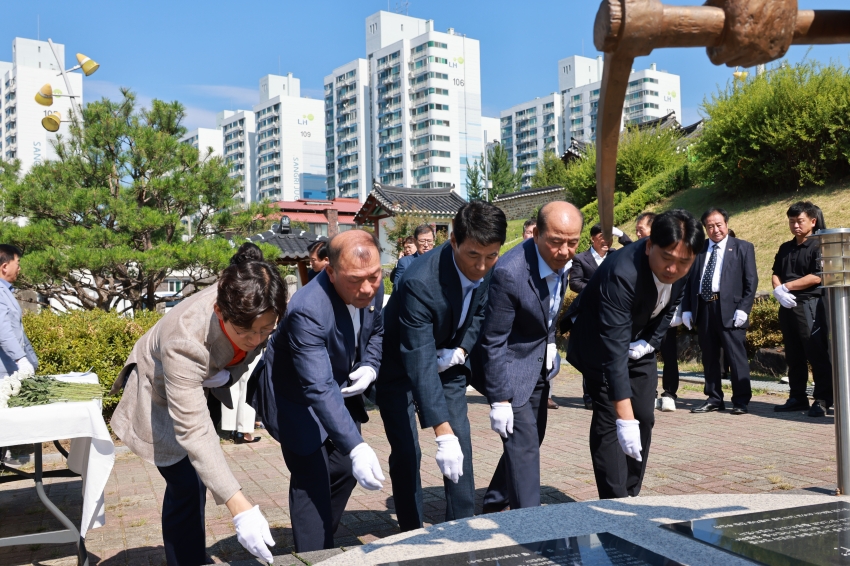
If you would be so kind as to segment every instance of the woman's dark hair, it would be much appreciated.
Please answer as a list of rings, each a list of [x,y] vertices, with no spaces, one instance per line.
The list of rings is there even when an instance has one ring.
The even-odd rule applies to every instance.
[[[480,201],[475,201],[464,204],[460,207],[453,221],[453,232],[455,241],[459,247],[467,238],[483,246],[495,244],[503,245],[506,241],[507,221],[504,212],[494,205]]]
[[[695,254],[701,252],[704,244],[705,238],[703,227],[700,223],[691,213],[684,209],[673,209],[657,215],[652,224],[652,230],[649,237],[652,244],[664,248],[682,242]]]
[[[404,245],[410,244],[415,245],[416,243],[416,239],[411,235],[404,239],[403,244]]]
[[[286,286],[281,278],[277,268],[264,260],[262,252],[254,243],[244,243],[230,260],[230,264],[222,273],[218,281],[217,303],[224,319],[239,328],[250,329],[256,319],[269,311],[274,311],[280,319],[286,310],[287,296]]]

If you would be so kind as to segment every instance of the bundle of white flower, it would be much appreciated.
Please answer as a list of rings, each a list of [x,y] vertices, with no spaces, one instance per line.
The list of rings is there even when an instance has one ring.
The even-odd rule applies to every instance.
[[[4,409],[8,408],[8,402],[10,398],[16,396],[20,392],[22,380],[30,378],[35,375],[32,373],[26,373],[19,371],[17,371],[3,379],[0,379],[0,409]]]

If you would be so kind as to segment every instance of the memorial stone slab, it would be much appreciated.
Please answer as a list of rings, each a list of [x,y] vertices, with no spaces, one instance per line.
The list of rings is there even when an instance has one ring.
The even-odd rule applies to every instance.
[[[518,566],[684,566],[679,562],[673,561],[637,545],[609,533],[597,533],[588,535],[508,546],[439,556],[386,563],[381,566],[458,566],[481,565]]]
[[[835,502],[724,517],[694,520],[669,524],[662,527],[735,554],[769,566],[833,566],[850,565],[850,504],[846,501]]]

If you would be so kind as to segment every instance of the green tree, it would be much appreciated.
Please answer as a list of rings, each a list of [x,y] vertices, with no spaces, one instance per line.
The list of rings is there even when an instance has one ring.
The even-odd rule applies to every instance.
[[[622,134],[617,153],[617,169],[616,190],[629,194],[657,175],[665,171],[679,167],[685,163],[686,153],[677,151],[676,141],[680,138],[679,130],[672,128],[650,128],[640,129],[632,127]]]
[[[581,207],[596,199],[596,150],[595,145],[589,144],[585,147],[584,155],[577,159],[572,160],[565,168],[564,181],[563,186],[572,198],[572,202],[577,206]]]
[[[238,189],[222,159],[178,141],[186,130],[181,124],[186,112],[181,103],[153,100],[150,108],[137,108],[135,94],[124,88],[119,102],[106,99],[88,104],[83,111],[84,125],[73,121],[68,137],[59,137],[54,145],[58,158],[34,166],[22,179],[4,178],[0,187],[5,215],[28,218],[25,227],[9,221],[0,222],[0,240],[18,244],[24,251],[20,287],[36,291],[68,308],[137,310],[152,309],[168,298],[155,295],[159,286],[173,273],[196,288],[210,282],[228,262],[234,248],[222,234],[247,234],[270,210],[256,207],[246,211],[236,210],[234,195]],[[266,247],[263,252],[275,254],[274,248]]]
[[[466,163],[467,167],[466,174],[467,201],[485,200],[486,195],[483,184],[483,178],[479,162],[476,159],[471,166],[467,158]]]
[[[500,144],[495,144],[488,152],[489,176],[488,180],[491,186],[488,192],[488,198],[491,202],[499,195],[515,192],[521,190],[521,173],[514,171],[506,149]]]

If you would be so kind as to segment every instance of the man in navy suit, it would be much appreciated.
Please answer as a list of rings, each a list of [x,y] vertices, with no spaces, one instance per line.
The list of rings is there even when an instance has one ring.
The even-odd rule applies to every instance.
[[[555,322],[566,288],[566,265],[573,257],[579,242],[583,219],[580,211],[570,203],[556,201],[544,205],[539,211],[534,236],[506,253],[493,270],[479,347],[475,351],[476,368],[480,364],[487,399],[491,406],[490,416],[491,428],[502,437],[503,453],[484,498],[484,512],[497,512],[509,505],[513,509],[540,505],[540,449],[546,430],[549,380],[558,373],[560,361],[555,344]]]
[[[349,497],[356,483],[368,489],[381,489],[383,477],[377,457],[360,435],[360,423],[368,421],[362,394],[375,379],[380,368],[383,332],[382,314],[383,287],[379,245],[373,234],[360,230],[350,230],[335,236],[328,246],[329,265],[312,281],[292,296],[283,319],[268,344],[265,356],[265,388],[260,385],[255,405],[269,431],[281,444],[284,460],[291,474],[289,499],[295,550],[301,552],[334,548],[333,534],[337,528]]]
[[[611,250],[609,244],[603,237],[601,224],[596,223],[590,230],[591,246],[587,251],[576,254],[569,272],[569,283],[570,289],[577,293],[581,292],[597,269],[606,258]],[[618,242],[622,247],[633,242],[622,230],[615,227],[612,234],[618,238]]]
[[[682,321],[690,329],[694,323],[697,327],[705,374],[704,394],[708,397],[703,405],[690,411],[694,413],[706,413],[725,409],[721,378],[720,348],[731,369],[733,415],[746,414],[752,394],[748,359],[745,346],[748,318],[754,303],[758,282],[754,248],[752,244],[729,235],[728,224],[729,214],[722,208],[710,208],[700,217],[709,239],[699,254],[689,275],[682,305]]]
[[[481,202],[471,202],[462,206],[455,215],[450,241],[414,263],[396,286],[384,312],[385,332],[382,366],[376,386],[376,397],[391,448],[389,463],[395,507],[401,532],[421,528],[423,517],[420,466],[421,457],[416,421],[416,412],[422,428],[433,428],[438,446],[437,464],[444,477],[447,521],[474,516],[475,496],[470,429],[467,413],[466,388],[471,372],[468,356],[479,337],[489,285],[489,273],[506,238],[507,220],[500,208]]]
[[[413,254],[399,259],[395,268],[392,282],[394,286],[397,285],[406,269],[412,265],[414,261],[434,248],[435,242],[435,234],[433,229],[430,225],[424,224],[416,228],[413,235],[417,251]]]
[[[686,277],[704,241],[702,226],[688,211],[677,209],[660,214],[654,219],[650,236],[620,250],[601,265],[585,288],[561,319],[561,332],[570,331],[567,360],[582,373],[593,401],[593,413],[590,432],[590,449],[600,499],[635,496],[639,494],[648,456],[654,417],[655,393],[658,381],[656,353],[685,291]]]

